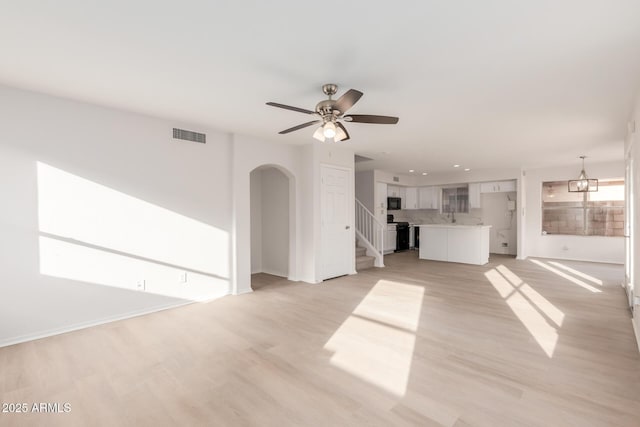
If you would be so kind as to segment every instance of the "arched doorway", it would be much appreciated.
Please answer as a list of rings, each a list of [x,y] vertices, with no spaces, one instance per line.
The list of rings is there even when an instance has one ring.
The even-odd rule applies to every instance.
[[[251,284],[253,291],[268,284],[278,282],[293,276],[294,258],[292,258],[295,229],[294,225],[295,221],[295,195],[293,177],[287,170],[276,165],[264,165],[254,169],[250,174],[251,279]]]

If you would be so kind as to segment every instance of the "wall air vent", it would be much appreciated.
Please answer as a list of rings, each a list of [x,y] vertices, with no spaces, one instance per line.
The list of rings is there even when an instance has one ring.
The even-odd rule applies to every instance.
[[[173,128],[173,138],[176,139],[191,141],[204,144],[206,143],[206,134],[175,128]]]
[[[398,182],[400,181],[399,177],[395,176],[393,176],[393,180],[394,182]]]

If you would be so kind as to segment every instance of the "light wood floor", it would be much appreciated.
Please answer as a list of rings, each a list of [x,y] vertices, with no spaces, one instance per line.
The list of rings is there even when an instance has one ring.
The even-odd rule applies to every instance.
[[[540,260],[548,269],[534,262],[493,255],[487,266],[471,266],[418,260],[414,251],[385,257],[386,267],[313,285],[294,283],[268,275],[254,275],[255,293],[184,307],[0,349],[0,402],[70,402],[73,410],[67,414],[0,414],[0,425],[157,426],[170,425],[275,426],[640,426],[640,360],[621,286],[622,267],[612,265]]]

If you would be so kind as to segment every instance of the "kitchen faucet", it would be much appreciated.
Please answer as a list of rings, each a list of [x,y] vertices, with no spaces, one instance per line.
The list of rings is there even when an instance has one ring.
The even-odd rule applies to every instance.
[[[452,223],[456,223],[455,215],[455,211],[451,208],[450,208],[447,216],[448,218],[451,217],[451,221]]]

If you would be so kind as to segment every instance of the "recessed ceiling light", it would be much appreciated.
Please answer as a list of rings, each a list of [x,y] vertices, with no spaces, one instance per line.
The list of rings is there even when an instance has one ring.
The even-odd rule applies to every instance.
[[[471,170],[470,168],[465,168],[464,171],[468,171],[467,172]]]
[[[453,167],[456,168],[460,167],[460,165],[458,164],[454,164]]]
[[[422,175],[425,176],[429,174],[427,172],[423,172]]]
[[[409,172],[412,173],[415,171],[412,169],[410,169]]]

